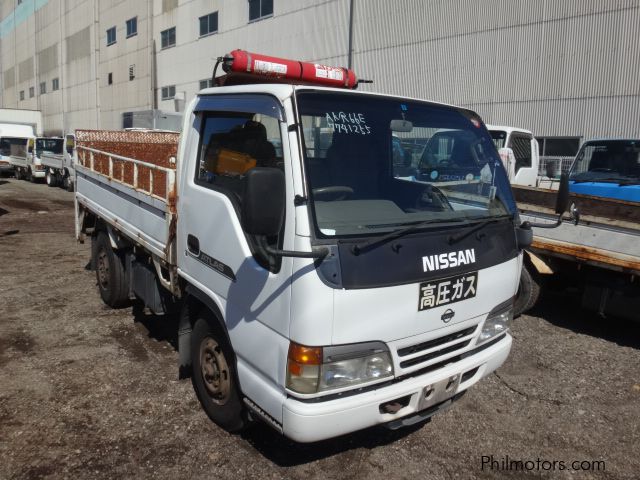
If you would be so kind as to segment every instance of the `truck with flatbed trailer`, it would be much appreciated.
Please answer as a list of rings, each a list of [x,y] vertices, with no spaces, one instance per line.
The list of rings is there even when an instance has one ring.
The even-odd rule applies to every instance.
[[[62,141],[51,142],[47,145],[48,149],[45,149],[40,157],[42,164],[46,170],[45,180],[48,186],[53,187],[60,186],[72,192],[75,186],[73,185],[75,176],[74,168],[76,160],[75,143],[75,134],[67,134]]]
[[[564,285],[580,289],[582,307],[596,311],[603,316],[611,315],[632,320],[640,320],[640,300],[640,139],[596,139],[585,142],[581,147],[571,167],[569,178],[570,201],[575,225],[568,221],[554,229],[534,228],[533,241],[525,256],[518,304],[524,312],[533,306],[545,284]],[[555,225],[552,207],[555,191],[514,185],[514,193],[522,219]]]
[[[509,330],[524,248],[531,242],[531,228],[521,225],[508,179],[491,138],[479,116],[470,110],[416,99],[353,91],[359,82],[350,70],[235,51],[219,59],[226,74],[215,78],[215,87],[202,90],[186,108],[180,136],[166,132],[76,131],[76,235],[80,242],[90,237],[99,293],[106,304],[116,308],[136,299],[158,315],[179,311],[178,343],[180,371],[190,377],[203,409],[213,421],[230,431],[240,431],[251,419],[259,419],[293,440],[309,443],[380,424],[395,428],[422,422],[451,404],[505,361],[512,345]],[[398,140],[426,139],[442,129],[462,131],[470,177],[463,181],[424,181],[396,174],[393,150]]]
[[[31,138],[21,139],[14,145],[12,145],[12,152],[10,158],[10,162],[15,170],[15,175],[17,179],[25,179],[34,182],[45,179],[47,170],[42,161],[42,157],[45,151],[60,151],[62,148],[63,139],[58,137],[29,137]]]

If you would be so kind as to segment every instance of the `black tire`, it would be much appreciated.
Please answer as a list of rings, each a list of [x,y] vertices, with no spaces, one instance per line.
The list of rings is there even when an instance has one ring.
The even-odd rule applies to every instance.
[[[212,421],[229,432],[238,432],[244,429],[248,423],[246,411],[242,402],[236,371],[234,355],[226,336],[211,316],[200,315],[194,325],[191,336],[192,382],[196,394],[205,412]]]
[[[96,272],[96,279],[101,297],[105,304],[113,308],[119,308],[129,304],[129,284],[123,257],[114,251],[111,246],[108,236],[103,232],[99,232],[97,236],[94,240],[95,244],[92,249],[93,256],[92,260],[93,266]]]
[[[28,171],[27,178],[31,183],[36,183],[36,179],[30,167],[29,167]]]
[[[54,187],[57,186],[56,176],[52,174],[50,170],[48,169],[46,173],[45,180],[46,184],[50,187]]]
[[[73,182],[72,183],[71,178],[67,173],[62,180],[62,187],[67,191],[72,192],[74,191]]]
[[[538,301],[540,294],[540,282],[537,273],[532,275],[525,262],[522,268],[519,284],[514,306],[514,316],[516,317],[530,310]]]

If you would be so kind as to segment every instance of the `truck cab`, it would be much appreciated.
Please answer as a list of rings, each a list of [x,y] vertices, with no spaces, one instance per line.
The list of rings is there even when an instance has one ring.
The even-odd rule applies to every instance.
[[[250,85],[239,87],[221,87],[200,92],[187,113],[180,153],[177,243],[179,273],[205,298],[211,299],[224,324],[236,357],[240,389],[261,412],[293,439],[311,441],[385,422],[401,423],[457,396],[499,366],[507,356],[511,343],[507,330],[520,269],[520,253],[514,233],[517,216],[508,180],[488,133],[475,113],[467,110],[404,98],[285,85]],[[460,181],[399,179],[393,172],[394,134],[406,141],[428,137],[443,128],[465,131],[483,154],[467,159],[473,178]],[[202,366],[201,403],[208,406],[207,369]],[[424,388],[437,390],[432,400]]]
[[[640,202],[640,139],[594,139],[585,142],[581,147],[571,167],[569,180],[571,192],[638,203]]]
[[[7,174],[15,172],[15,166],[11,161],[12,151],[21,158],[22,156],[26,156],[26,152],[17,152],[25,146],[28,138],[34,136],[34,132],[33,127],[26,125],[0,123],[0,173]]]
[[[10,162],[14,166],[17,178],[22,179],[27,179],[33,182],[45,179],[47,171],[46,167],[42,161],[42,157],[45,152],[57,152],[62,150],[63,139],[55,137],[29,137],[15,139],[11,147],[11,158]]]
[[[537,186],[537,181],[539,169],[539,146],[531,131],[519,128],[504,126],[486,125],[498,150],[507,171],[511,183],[516,185]]]
[[[42,149],[40,159],[46,170],[46,181],[47,185],[53,187],[58,186],[62,186],[69,191],[73,191],[73,182],[75,177],[74,166],[76,161],[75,142],[75,134],[66,134],[64,138],[51,138],[46,142],[42,142]]]

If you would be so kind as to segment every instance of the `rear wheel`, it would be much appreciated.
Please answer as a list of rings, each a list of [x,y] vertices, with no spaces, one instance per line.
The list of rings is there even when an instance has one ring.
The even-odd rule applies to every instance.
[[[70,192],[74,191],[73,187],[73,183],[70,177],[67,173],[62,180],[62,185],[64,189]]]
[[[211,420],[229,432],[237,432],[245,428],[248,422],[239,389],[232,350],[224,334],[211,316],[201,315],[195,323],[191,334],[192,376],[192,383],[197,396],[204,410]]]
[[[514,307],[514,316],[518,316],[530,310],[538,301],[540,294],[540,285],[538,275],[530,273],[529,269],[525,263],[522,267],[518,290],[516,296]]]
[[[96,277],[101,297],[105,304],[113,308],[123,307],[129,303],[129,284],[123,257],[114,251],[111,246],[108,236],[103,232],[99,232],[95,240],[95,248],[92,249],[93,253],[93,263],[96,273]]]
[[[57,185],[57,181],[56,176],[52,174],[50,169],[48,169],[46,173],[46,184],[50,187],[54,187]]]

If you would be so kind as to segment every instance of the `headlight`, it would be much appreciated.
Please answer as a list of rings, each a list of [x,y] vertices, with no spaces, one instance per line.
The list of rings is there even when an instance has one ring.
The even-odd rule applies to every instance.
[[[380,342],[374,342],[326,347],[307,347],[291,342],[288,355],[286,384],[288,388],[294,391],[307,394],[370,383],[393,375],[393,367],[390,354],[386,346]]]
[[[513,318],[513,299],[510,299],[494,308],[487,317],[477,342],[477,345],[482,344],[500,334],[507,332]]]

